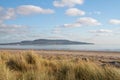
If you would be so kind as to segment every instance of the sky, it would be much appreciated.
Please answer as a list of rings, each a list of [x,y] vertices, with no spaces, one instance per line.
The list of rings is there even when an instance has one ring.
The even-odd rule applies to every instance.
[[[120,0],[0,0],[0,43],[4,43],[15,42],[26,40],[45,39],[65,39],[77,41],[87,42],[91,42],[97,44],[120,44],[120,8],[120,4],[119,6]]]

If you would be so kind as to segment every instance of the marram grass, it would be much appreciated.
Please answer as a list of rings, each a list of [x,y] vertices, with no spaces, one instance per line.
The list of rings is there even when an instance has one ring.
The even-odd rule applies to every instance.
[[[44,57],[39,54],[37,54],[31,51],[27,52],[22,52],[13,54],[8,52],[0,52],[0,80],[120,80],[120,69],[110,66],[101,66],[94,63],[90,61],[81,61],[83,60],[76,61],[72,59],[67,59],[59,56],[59,59],[55,58],[55,56],[50,58],[49,57]]]

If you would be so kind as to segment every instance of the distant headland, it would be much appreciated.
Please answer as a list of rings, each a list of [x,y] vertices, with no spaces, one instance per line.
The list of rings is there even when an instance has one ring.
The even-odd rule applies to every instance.
[[[94,43],[81,42],[75,41],[66,40],[58,39],[53,39],[55,40],[51,39],[38,39],[34,40],[28,41],[30,40],[26,41],[24,41],[11,43],[1,43],[0,45],[93,45]]]

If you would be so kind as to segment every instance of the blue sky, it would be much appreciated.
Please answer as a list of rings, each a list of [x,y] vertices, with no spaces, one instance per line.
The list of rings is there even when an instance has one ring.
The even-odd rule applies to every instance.
[[[13,1],[7,0],[1,0],[0,3],[0,43],[13,42],[15,42],[25,40],[44,39],[42,38],[51,39],[66,39],[78,41],[92,42],[98,44],[120,44],[120,14],[120,9],[119,11],[120,5],[119,6],[120,0],[18,0],[11,0]]]

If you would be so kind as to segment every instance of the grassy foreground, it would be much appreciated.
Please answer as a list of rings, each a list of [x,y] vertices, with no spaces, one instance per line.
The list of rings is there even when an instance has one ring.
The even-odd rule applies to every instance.
[[[41,56],[40,54],[36,54],[35,52],[30,51],[28,52],[18,52],[14,54],[13,53],[5,52],[0,52],[0,80],[120,80],[120,69],[110,66],[104,66],[98,65],[91,61],[82,60],[78,60],[73,58],[67,59],[61,56],[61,57],[56,56],[50,57],[49,56],[47,57]]]

